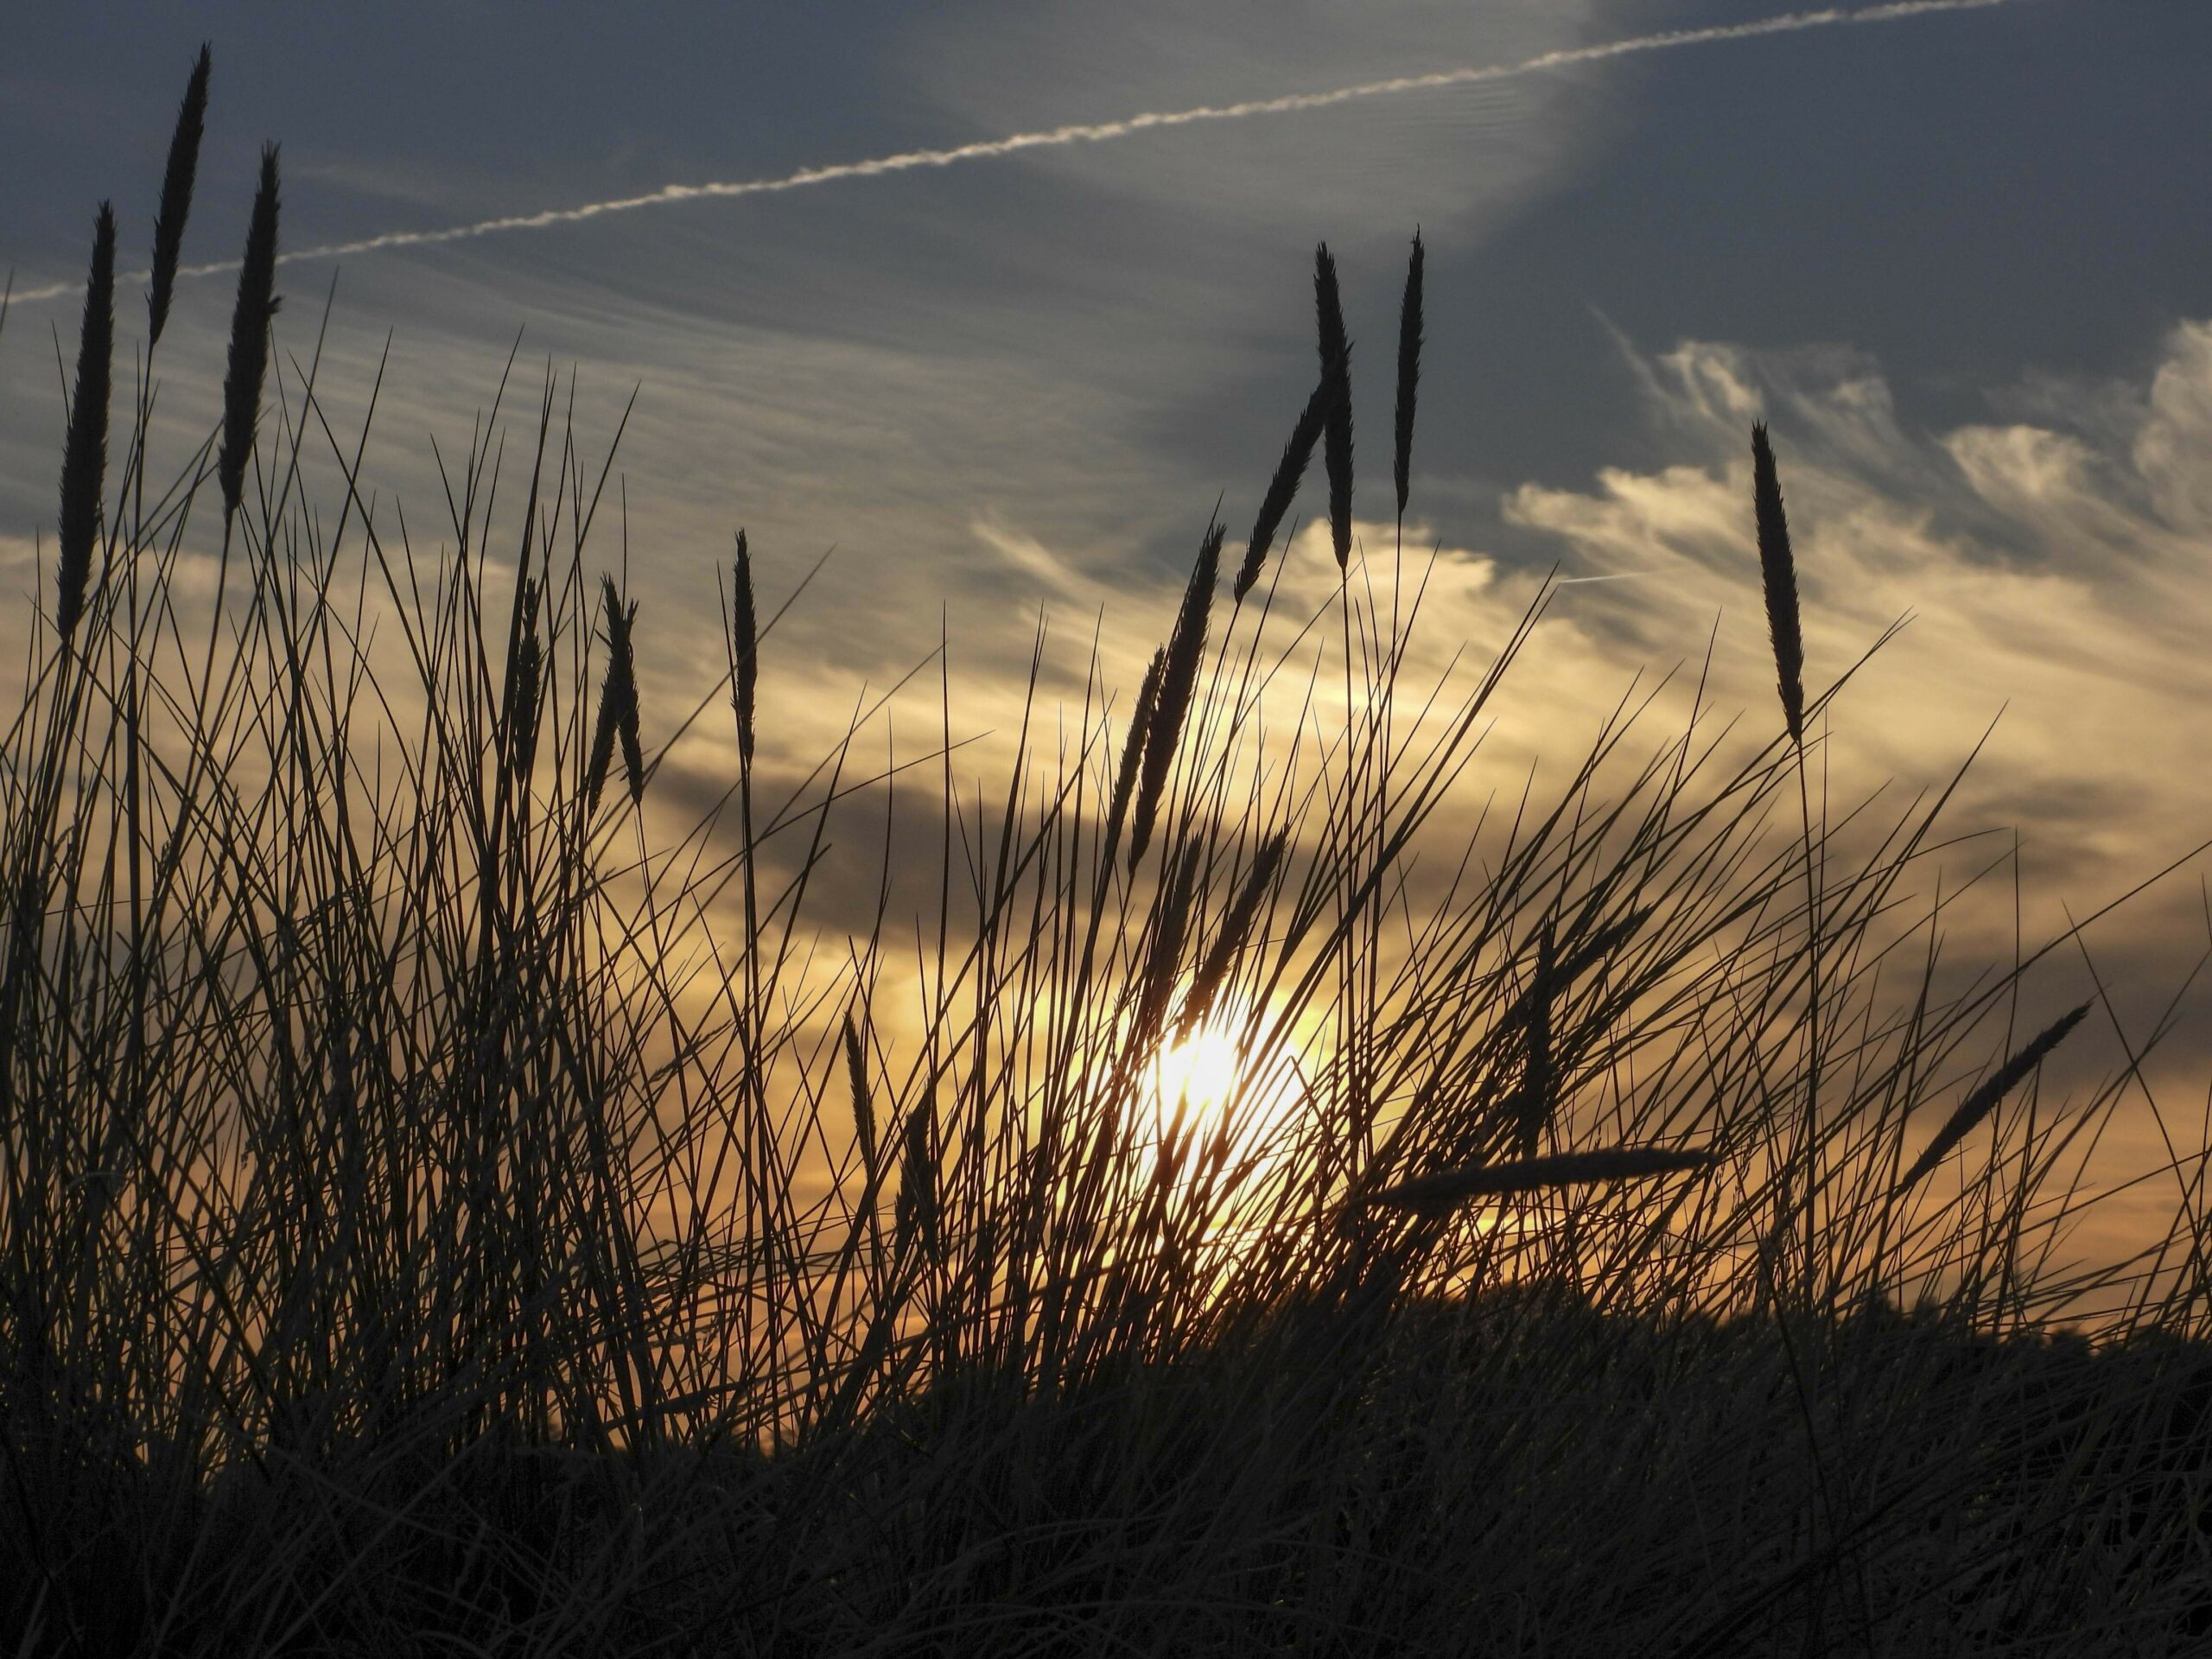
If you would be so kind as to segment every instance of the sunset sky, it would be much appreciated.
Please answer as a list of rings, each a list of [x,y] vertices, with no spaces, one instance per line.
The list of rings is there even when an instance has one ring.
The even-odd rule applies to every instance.
[[[1047,612],[1073,689],[1096,625],[1112,684],[1134,684],[1216,499],[1239,536],[1313,376],[1311,250],[1325,238],[1345,272],[1368,551],[1387,533],[1389,371],[1407,242],[1417,225],[1428,245],[1428,330],[1408,543],[1441,549],[1430,645],[1483,648],[1555,563],[1566,586],[1533,651],[1507,756],[1575,753],[1634,673],[1697,659],[1715,622],[1718,702],[1775,721],[1748,503],[1750,423],[1771,421],[1798,540],[1816,686],[1908,610],[1916,621],[1838,718],[1837,779],[1937,779],[2005,709],[1965,823],[2020,829],[2036,878],[2079,915],[2211,833],[2212,125],[2203,116],[2212,9],[2177,0],[2013,0],[1596,56],[1581,49],[1779,17],[1752,0],[1459,0],[1459,3],[950,3],[512,10],[442,2],[364,8],[47,6],[15,19],[0,85],[0,256],[19,295],[79,283],[95,203],[116,200],[127,269],[143,266],[164,144],[193,51],[213,41],[214,92],[187,262],[236,257],[261,142],[283,143],[283,246],[296,251],[1097,123],[1567,55],[1526,72],[819,183],[286,265],[278,350],[305,359],[335,276],[323,380],[333,416],[357,422],[388,332],[393,353],[368,471],[432,538],[442,516],[429,439],[459,450],[520,331],[527,410],[546,365],[577,377],[580,427],[603,445],[633,386],[642,390],[621,457],[648,711],[690,705],[718,665],[714,573],[745,524],[772,607],[826,548],[837,550],[763,666],[763,707],[792,752],[819,752],[860,690],[912,667],[949,623],[963,711],[991,726]],[[52,535],[60,407],[53,330],[73,350],[73,299],[18,300],[0,340],[0,557],[11,593],[30,593],[34,539]],[[229,280],[187,283],[162,359],[179,455],[218,407]],[[1325,552],[1300,541],[1286,591],[1332,587]],[[2187,959],[2139,933],[2152,978]],[[120,367],[145,316],[126,283]]]

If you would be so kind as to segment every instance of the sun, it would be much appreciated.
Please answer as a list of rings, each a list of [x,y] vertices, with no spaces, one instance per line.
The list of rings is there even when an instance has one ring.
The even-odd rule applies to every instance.
[[[1241,1059],[1234,1036],[1212,1024],[1202,1024],[1163,1043],[1154,1059],[1154,1087],[1160,1105],[1171,1115],[1178,1103],[1185,1101],[1192,1116],[1216,1116],[1227,1109],[1238,1081]]]
[[[1160,1040],[1147,1070],[1157,1131],[1164,1136],[1179,1121],[1184,1131],[1205,1136],[1224,1133],[1237,1145],[1256,1152],[1294,1113],[1306,1091],[1294,1053],[1281,1039],[1261,1038],[1249,1051],[1245,1045],[1253,1026],[1243,1009],[1224,1007],[1184,1030],[1173,1031]]]

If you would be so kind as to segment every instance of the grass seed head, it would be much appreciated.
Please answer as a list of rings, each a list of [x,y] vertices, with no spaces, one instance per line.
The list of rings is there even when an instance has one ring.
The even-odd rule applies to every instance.
[[[611,575],[602,575],[602,601],[607,620],[610,658],[595,721],[586,778],[587,810],[596,812],[619,735],[621,740],[632,800],[642,798],[643,766],[637,735],[637,710],[630,625],[634,617],[635,605],[624,607]]]
[[[1365,1195],[1359,1202],[1424,1213],[1442,1213],[1466,1200],[1603,1181],[1639,1179],[1705,1169],[1713,1160],[1711,1153],[1697,1150],[1649,1147],[1614,1147],[1527,1158],[1507,1162],[1456,1168],[1403,1182]]]
[[[1397,369],[1394,469],[1397,515],[1402,520],[1409,498],[1410,458],[1423,327],[1424,244],[1417,230],[1413,240],[1402,306]]]
[[[1216,521],[1205,537],[1166,651],[1158,693],[1146,738],[1129,860],[1132,870],[1149,843],[1154,820],[1170,773],[1184,722],[1194,695],[1204,652],[1224,537],[1224,527]]]
[[[742,528],[737,532],[731,626],[731,654],[733,671],[733,698],[741,762],[749,769],[754,754],[758,631],[756,605],[747,534]]]
[[[2084,1002],[2050,1025],[2012,1055],[1999,1071],[1969,1095],[1944,1123],[1922,1154],[1899,1180],[1894,1191],[1900,1195],[1936,1168],[1978,1124],[2063,1040],[2088,1014],[2091,1005]]]
[[[1224,919],[1220,931],[1194,978],[1179,1020],[1185,1030],[1205,1016],[1230,968],[1254,929],[1262,906],[1272,887],[1287,847],[1287,831],[1279,831],[1262,846],[1248,873],[1245,882]]]
[[[1802,746],[1804,697],[1802,683],[1803,651],[1796,572],[1775,459],[1764,423],[1753,425],[1754,505],[1763,585],[1786,725],[1793,742]]]
[[[1339,387],[1336,378],[1325,373],[1314,388],[1295,424],[1264,495],[1247,550],[1234,584],[1233,596],[1240,604],[1256,582],[1275,537],[1294,499],[1306,467],[1323,430]]]
[[[1161,894],[1150,946],[1140,979],[1139,1005],[1133,1031],[1139,1052],[1147,1050],[1162,1024],[1177,979],[1198,888],[1204,849],[1195,839],[1185,847]]]
[[[543,664],[542,646],[537,633],[538,589],[535,581],[526,576],[521,581],[518,607],[518,636],[510,671],[507,702],[507,723],[510,770],[517,779],[527,779],[535,747],[537,708]]]
[[[211,50],[202,44],[181,104],[167,161],[156,220],[148,300],[149,321],[149,349],[159,342],[168,313],[195,177],[203,131],[211,69]]]
[[[279,207],[278,149],[274,144],[264,146],[237,293],[224,391],[224,423],[217,469],[227,527],[242,499],[246,465],[253,448],[269,353],[269,328],[281,302],[274,294]]]
[[[1156,649],[1149,664],[1130,716],[1109,804],[1104,861],[1110,863],[1121,832],[1146,747],[1166,659],[1165,646]]]
[[[864,1045],[853,1015],[849,1011],[843,1020],[842,1036],[858,1141],[867,1177],[872,1185],[878,1175],[878,1148],[874,1110],[869,1084]]]
[[[938,1256],[938,1211],[936,1166],[931,1152],[934,1103],[926,1097],[908,1116],[904,1131],[900,1187],[894,1211],[894,1245],[900,1257],[909,1256],[918,1245],[925,1259],[933,1260]]]
[[[1543,1128],[1549,1119],[1556,1083],[1554,1067],[1552,1019],[1554,996],[1562,982],[1557,970],[1555,943],[1548,922],[1538,938],[1535,972],[1524,1003],[1524,1062],[1516,1133],[1519,1154],[1525,1159],[1535,1157]]]
[[[1329,486],[1332,545],[1340,572],[1347,568],[1351,543],[1353,461],[1352,424],[1349,376],[1350,344],[1345,330],[1335,264],[1325,243],[1316,246],[1315,289],[1320,367],[1324,378],[1335,381],[1336,390],[1330,402],[1324,430],[1324,459]]]
[[[633,803],[641,802],[645,779],[645,766],[639,734],[639,700],[635,673],[633,631],[638,602],[632,601],[620,611],[619,655],[623,667],[624,691],[618,710],[618,733],[621,743],[626,780]]]
[[[111,207],[104,201],[98,214],[80,334],[79,351],[61,470],[56,624],[65,639],[73,633],[81,615],[101,525],[111,377],[115,226]]]

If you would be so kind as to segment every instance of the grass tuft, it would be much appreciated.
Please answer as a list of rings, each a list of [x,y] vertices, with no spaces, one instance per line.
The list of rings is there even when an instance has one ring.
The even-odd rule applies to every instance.
[[[1213,614],[1224,532],[1215,521],[1127,715],[1108,663],[1064,680],[1040,639],[999,785],[972,776],[949,676],[920,755],[854,722],[815,757],[755,721],[763,619],[741,531],[726,618],[727,671],[658,752],[689,770],[645,800],[632,605],[601,556],[604,486],[549,370],[531,431],[496,402],[449,471],[438,532],[365,475],[367,423],[343,441],[311,369],[268,361],[276,212],[268,152],[226,387],[219,524],[199,448],[149,491],[150,397],[136,400],[127,503],[100,521],[112,219],[105,213],[63,460],[63,627],[32,626],[20,714],[0,739],[0,1652],[209,1656],[311,1653],[2201,1653],[2212,1636],[2212,1282],[2198,1125],[2145,1180],[2095,1185],[2082,1167],[2122,1108],[2158,1114],[2181,1000],[2109,1064],[2062,1018],[1974,1086],[1900,1182],[1907,1128],[2028,1005],[2056,1004],[2082,929],[1992,965],[1959,960],[1953,791],[1906,806],[1808,791],[1797,601],[1764,428],[1754,494],[1790,744],[1737,736],[1702,701],[1626,704],[1493,817],[1485,741],[1549,590],[1491,640],[1417,649],[1430,569],[1349,568],[1349,351],[1325,248],[1315,264],[1325,372],[1270,485],[1236,592],[1256,581],[1317,441],[1327,457],[1340,582]],[[1401,327],[1400,512],[1420,331],[1418,238]],[[734,780],[685,740],[727,691],[738,728]],[[2070,1242],[2114,1215],[2145,1247],[2107,1262]],[[634,812],[598,815],[619,744]],[[1973,1179],[1924,1181],[1977,1133]],[[242,488],[258,441],[283,487]],[[120,599],[86,575],[104,533]],[[213,594],[179,572],[220,548]],[[1996,1110],[2033,1073],[2034,1109]]]

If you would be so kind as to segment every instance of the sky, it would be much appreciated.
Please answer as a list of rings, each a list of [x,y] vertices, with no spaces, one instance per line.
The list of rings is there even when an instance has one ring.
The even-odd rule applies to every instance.
[[[1497,752],[1516,766],[1578,749],[1630,679],[1714,652],[1718,699],[1764,722],[1775,718],[1748,505],[1750,423],[1771,422],[1798,540],[1811,680],[1822,686],[1901,614],[1914,620],[1839,711],[1835,787],[1938,783],[1999,722],[1959,810],[1970,827],[2020,834],[2041,920],[2084,914],[2212,833],[2212,127],[2202,113],[2212,8],[2177,0],[2002,0],[1723,37],[1789,10],[1770,0],[1239,0],[543,8],[395,2],[372,8],[72,4],[14,19],[0,86],[0,260],[19,295],[79,283],[94,205],[111,196],[141,264],[170,122],[194,50],[213,42],[214,89],[187,261],[235,258],[262,142],[283,143],[285,247],[297,251],[1096,124],[1487,67],[1491,77],[562,223],[286,265],[280,348],[305,355],[335,279],[322,372],[333,410],[357,413],[390,339],[372,476],[436,523],[432,438],[460,448],[517,342],[530,374],[575,374],[580,426],[603,443],[637,389],[621,454],[647,708],[690,707],[717,667],[714,572],[745,525],[770,606],[835,548],[763,665],[762,706],[793,754],[826,745],[864,685],[888,683],[950,633],[963,715],[997,730],[1047,614],[1075,695],[1095,627],[1109,684],[1134,685],[1216,501],[1241,532],[1313,377],[1311,253],[1325,239],[1343,268],[1360,434],[1363,543],[1387,537],[1389,367],[1408,238],[1427,246],[1427,340],[1407,538],[1439,556],[1427,650],[1492,645],[1549,569],[1567,579],[1535,640]],[[74,336],[67,296],[18,302],[0,337],[0,580],[29,594],[35,539],[52,535],[60,403],[54,340]],[[219,275],[185,285],[163,348],[179,444],[217,408],[230,288]],[[2204,944],[2196,874],[2185,871],[2153,914],[2097,936],[2123,983],[2170,983]],[[1292,548],[1286,583],[1327,582],[1311,535]],[[1591,49],[1686,30],[1699,38],[1613,56]]]

